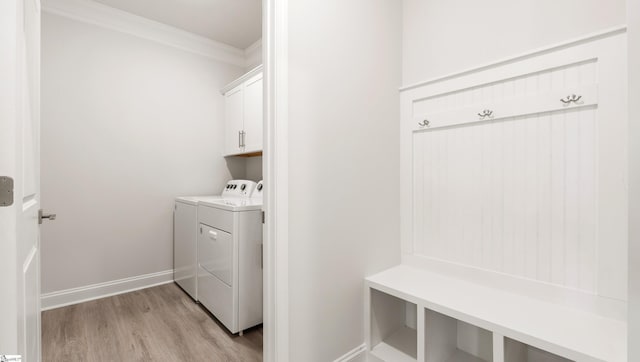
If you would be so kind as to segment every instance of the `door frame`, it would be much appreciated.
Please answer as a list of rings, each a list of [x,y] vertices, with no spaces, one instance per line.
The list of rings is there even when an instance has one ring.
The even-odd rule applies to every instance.
[[[288,224],[288,9],[288,0],[263,0],[263,52],[264,74],[264,138],[263,165],[265,185],[264,204],[265,218],[264,251],[265,266],[264,273],[264,324],[263,361],[268,362],[289,362],[289,315]]]
[[[640,359],[640,345],[632,342],[640,339],[640,161],[640,104],[636,101],[640,96],[640,71],[636,68],[640,60],[640,0],[627,0],[628,80],[628,87],[629,151],[629,208],[628,283],[628,361],[636,361]]]

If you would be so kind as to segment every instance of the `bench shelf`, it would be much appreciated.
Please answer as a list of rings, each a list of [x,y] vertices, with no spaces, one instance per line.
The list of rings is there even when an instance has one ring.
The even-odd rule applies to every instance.
[[[551,353],[505,337],[504,342],[504,362],[570,362],[571,360],[561,357]]]
[[[504,290],[406,265],[401,265],[366,278],[367,340],[369,356],[381,361],[452,362],[528,362],[532,361],[553,362],[577,361],[582,362],[626,362],[626,322],[595,314]]]

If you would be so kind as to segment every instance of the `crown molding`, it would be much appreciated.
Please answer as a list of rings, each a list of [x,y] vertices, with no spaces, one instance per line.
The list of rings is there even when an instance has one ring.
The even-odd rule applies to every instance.
[[[245,68],[251,68],[257,65],[262,63],[262,39],[259,39],[244,50],[245,64]]]
[[[257,41],[247,47],[244,51],[245,56],[248,56],[256,51],[261,50],[262,44],[262,39],[258,39]]]
[[[247,80],[262,72],[263,70],[263,66],[264,65],[260,64],[249,71],[240,77],[228,84],[220,90],[220,93],[224,95],[225,94],[234,88],[243,83]]]
[[[75,20],[128,34],[203,56],[228,64],[244,67],[246,63],[244,50],[201,36],[158,22],[89,0],[43,0],[42,5],[43,11]]]

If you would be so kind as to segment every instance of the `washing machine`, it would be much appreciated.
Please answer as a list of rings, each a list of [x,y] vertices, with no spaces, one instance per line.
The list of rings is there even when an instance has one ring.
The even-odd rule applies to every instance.
[[[174,206],[174,233],[173,237],[174,243],[174,266],[173,273],[174,281],[192,298],[197,301],[197,237],[198,233],[197,206],[199,201],[208,198],[215,198],[215,196],[190,196],[176,198]]]
[[[251,184],[225,186],[225,191],[241,190],[245,193],[241,196],[236,195],[229,197],[224,191],[221,198],[206,200],[198,203],[198,259],[197,278],[198,300],[209,311],[232,333],[240,333],[249,328],[262,323],[263,310],[262,233],[262,201],[263,183]]]
[[[199,202],[208,201],[224,198],[230,199],[235,198],[249,198],[256,184],[252,181],[244,180],[231,180],[224,187],[222,194],[211,196],[192,196],[176,197],[174,207],[174,281],[192,298],[196,301],[198,300],[197,285],[197,256],[198,234],[199,226],[197,213]]]

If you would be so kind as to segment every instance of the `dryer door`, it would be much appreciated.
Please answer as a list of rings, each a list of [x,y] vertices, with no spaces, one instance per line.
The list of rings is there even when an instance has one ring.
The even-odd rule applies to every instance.
[[[232,280],[233,239],[231,234],[221,230],[208,226],[204,224],[200,224],[200,228],[201,232],[198,238],[198,262],[201,268],[215,276],[227,285],[231,286]]]

